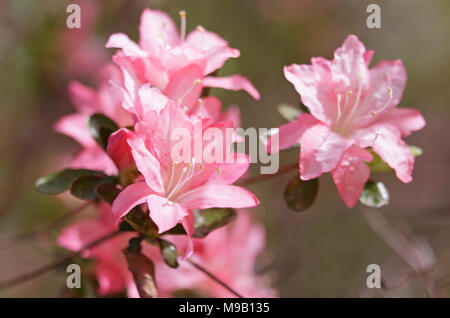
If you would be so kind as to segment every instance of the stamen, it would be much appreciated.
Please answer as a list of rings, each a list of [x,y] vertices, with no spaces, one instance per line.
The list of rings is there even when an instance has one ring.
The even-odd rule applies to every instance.
[[[337,119],[335,120],[339,120],[341,116],[341,105],[342,95],[338,94],[337,97]]]
[[[201,79],[195,79],[193,82],[193,83],[179,99],[178,97],[177,102],[180,107],[181,106],[183,99],[186,98],[187,94],[188,96],[197,84],[198,85],[202,83]]]
[[[347,120],[344,122],[346,123],[350,122],[358,107],[359,102],[361,97],[363,85],[363,76],[361,75],[359,75],[359,84],[357,96],[355,102],[352,107],[350,114],[347,116]]]
[[[180,34],[181,38],[181,42],[184,42],[186,34],[186,11],[183,10],[179,12],[180,17],[181,21]]]
[[[191,163],[190,163],[186,166],[183,168],[182,173],[177,183],[167,196],[168,199],[177,194],[179,190],[183,188],[184,185],[194,177],[200,173],[200,171],[196,173],[195,172],[195,158],[192,158]],[[203,169],[202,167],[201,165],[201,169]]]
[[[217,167],[216,170],[218,176],[220,176],[220,168]]]
[[[203,32],[206,30],[202,27],[204,26],[198,25],[197,28],[198,31]]]
[[[391,87],[388,87],[389,98],[387,102],[378,110],[376,111],[372,111],[371,114],[373,118],[376,114],[377,114],[382,112],[387,108],[389,107],[392,101],[393,97],[393,91]]]
[[[203,100],[202,98],[199,98],[198,101],[199,106],[203,106],[204,105]]]

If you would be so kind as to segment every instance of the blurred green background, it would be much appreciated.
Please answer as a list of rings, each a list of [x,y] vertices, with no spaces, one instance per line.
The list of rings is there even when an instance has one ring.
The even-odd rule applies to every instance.
[[[407,222],[415,233],[427,239],[438,259],[438,273],[444,275],[450,271],[450,256],[448,245],[450,238],[450,157],[449,138],[450,116],[450,42],[450,0],[335,1],[299,0],[193,0],[171,1],[165,0],[59,1],[2,0],[0,6],[0,279],[12,276],[50,260],[55,256],[54,239],[59,231],[50,232],[50,238],[35,238],[18,241],[13,238],[45,224],[70,208],[59,199],[36,194],[32,185],[39,176],[57,169],[61,159],[77,152],[79,146],[68,138],[52,132],[52,124],[62,115],[73,111],[66,89],[69,80],[78,79],[88,84],[94,84],[99,66],[110,58],[114,51],[103,48],[109,35],[115,32],[125,32],[137,41],[139,17],[142,10],[147,7],[165,10],[178,22],[178,10],[187,10],[188,31],[199,24],[222,35],[232,46],[241,50],[241,57],[227,62],[220,75],[239,73],[250,78],[261,93],[261,101],[255,101],[243,92],[213,90],[213,94],[220,97],[225,105],[238,104],[241,108],[243,127],[276,127],[285,122],[277,113],[276,105],[282,103],[298,104],[299,97],[282,73],[283,66],[295,63],[308,63],[311,56],[322,56],[331,59],[333,52],[349,34],[356,34],[368,48],[375,50],[373,65],[383,59],[402,59],[408,71],[408,83],[400,106],[418,108],[427,120],[426,128],[408,137],[407,142],[422,147],[425,153],[416,160],[413,183],[403,184],[391,173],[373,176],[385,183],[391,194],[390,205],[380,210],[392,223]],[[422,281],[414,280],[396,292],[369,291],[366,286],[366,265],[373,263],[379,264],[387,281],[394,282],[409,268],[367,225],[361,216],[362,204],[349,211],[342,203],[329,175],[321,177],[319,199],[310,210],[300,214],[288,210],[282,199],[284,187],[295,172],[250,187],[263,203],[254,210],[255,217],[266,224],[268,245],[264,267],[282,297],[351,297],[426,296]],[[66,273],[62,268],[48,273],[37,279],[0,293],[0,297],[54,297],[60,295],[65,285]],[[81,30],[69,30],[66,26],[66,6],[71,3],[81,4],[83,22]],[[366,28],[366,6],[377,2],[381,7],[382,29]],[[281,166],[298,161],[298,151],[281,154]],[[88,55],[95,52],[87,65],[80,66],[84,55]]]

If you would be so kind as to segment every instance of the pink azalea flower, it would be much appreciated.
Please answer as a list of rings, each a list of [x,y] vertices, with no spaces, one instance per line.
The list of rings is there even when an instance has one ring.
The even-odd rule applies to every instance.
[[[180,106],[190,108],[195,107],[201,94],[203,87],[217,87],[232,90],[245,90],[256,99],[260,97],[258,92],[248,80],[240,75],[221,77],[207,76],[223,66],[227,59],[238,57],[241,53],[236,49],[230,48],[225,40],[216,34],[199,27],[185,36],[186,28],[185,13],[180,13],[182,17],[181,36],[177,31],[175,23],[165,12],[147,9],[142,13],[140,28],[140,41],[138,45],[122,33],[113,34],[109,39],[105,47],[112,47],[121,49],[112,59],[121,67],[125,80],[121,89],[124,107],[141,119],[143,115],[142,111],[145,106],[141,106],[141,100],[144,95],[151,94],[150,88],[155,88],[171,99],[176,101]]]
[[[76,140],[84,149],[71,161],[70,166],[73,168],[81,168],[101,170],[108,174],[117,174],[117,168],[114,163],[97,143],[90,134],[88,130],[87,124],[89,117],[95,113],[102,113],[114,120],[120,126],[127,126],[133,123],[131,115],[120,107],[120,97],[116,91],[112,90],[109,82],[110,80],[121,81],[121,75],[117,67],[112,64],[108,64],[103,70],[99,87],[97,91],[82,84],[76,81],[70,83],[69,88],[69,93],[77,111],[78,112],[64,116],[55,123],[54,130]]]
[[[307,180],[319,177],[323,173],[330,172],[344,202],[350,207],[355,205],[369,176],[369,168],[364,162],[372,161],[372,155],[365,149],[370,147],[388,164],[392,167],[400,180],[408,184],[412,179],[414,158],[402,138],[424,127],[426,121],[417,110],[406,108],[396,108],[400,101],[406,84],[407,75],[405,68],[400,60],[392,61],[382,61],[372,69],[368,68],[374,51],[367,51],[355,35],[350,35],[341,47],[336,50],[332,61],[319,57],[311,59],[311,65],[300,65],[294,64],[284,68],[285,77],[292,83],[299,94],[304,105],[308,107],[310,114],[303,114],[296,120],[280,127],[279,132],[280,149],[285,149],[299,142],[301,146],[299,165],[301,180]]]
[[[191,238],[193,230],[193,209],[203,209],[215,207],[222,207],[239,208],[256,206],[259,202],[255,196],[245,189],[231,184],[241,177],[248,169],[249,161],[247,156],[243,154],[235,154],[234,163],[218,163],[218,159],[209,164],[201,158],[190,157],[177,163],[172,157],[172,152],[177,143],[170,138],[173,130],[181,127],[190,134],[186,136],[193,150],[196,143],[201,142],[204,148],[220,140],[206,141],[204,128],[216,128],[226,137],[226,128],[232,128],[232,122],[226,122],[202,126],[202,119],[193,124],[187,115],[179,108],[170,102],[159,114],[156,118],[148,115],[147,121],[138,123],[135,128],[136,136],[128,140],[135,163],[144,180],[130,185],[123,190],[113,203],[113,213],[116,224],[134,207],[144,203],[148,205],[150,217],[158,227],[159,233],[166,231],[181,223]],[[226,154],[232,141],[227,139],[220,143],[224,155]],[[185,255],[189,256],[193,252],[190,245]],[[200,129],[200,135],[194,133]],[[226,162],[224,157],[221,162]]]

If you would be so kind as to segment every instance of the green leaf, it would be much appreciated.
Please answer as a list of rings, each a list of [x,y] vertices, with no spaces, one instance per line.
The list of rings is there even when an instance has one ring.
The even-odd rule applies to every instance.
[[[58,194],[68,190],[73,182],[79,178],[83,176],[91,175],[100,176],[106,176],[103,172],[99,171],[83,169],[66,169],[61,171],[55,172],[48,175],[40,178],[36,181],[35,186],[37,191],[43,194]]]
[[[318,179],[314,179],[305,181],[300,179],[298,175],[288,183],[284,193],[284,198],[286,203],[289,208],[297,212],[301,212],[311,207],[315,201],[318,193],[318,189],[319,183]]]
[[[163,259],[167,265],[173,268],[177,268],[178,266],[177,258],[178,254],[176,247],[171,243],[165,240],[161,239],[159,241],[160,251]]]
[[[120,192],[121,192],[115,185],[106,183],[107,184],[102,184],[97,187],[96,190],[98,196],[104,201],[111,205],[114,201]]]
[[[92,136],[102,148],[106,150],[109,136],[115,131],[119,129],[118,125],[112,120],[106,116],[102,114],[97,114],[91,115],[88,121],[88,130]]]
[[[381,182],[368,181],[365,185],[360,197],[360,202],[365,205],[371,207],[379,208],[388,204],[389,202],[389,195],[388,191],[383,183]]]
[[[157,227],[147,214],[143,212],[139,206],[132,209],[124,218],[127,223],[136,231],[144,235],[149,237],[150,239],[154,239],[158,236],[157,231],[158,233]]]
[[[293,121],[295,119],[302,113],[300,109],[299,108],[289,104],[279,104],[277,107],[278,112],[279,112],[282,117],[289,121]]]
[[[71,194],[76,197],[83,200],[94,201],[98,200],[99,198],[97,191],[97,188],[101,185],[108,184],[112,185],[117,184],[118,180],[116,178],[108,176],[100,176],[91,175],[87,176],[82,176],[72,183],[71,190]]]
[[[237,214],[235,210],[230,208],[212,208],[199,211],[194,215],[194,237],[198,238],[202,238],[208,235],[212,231],[229,223],[235,219]]]

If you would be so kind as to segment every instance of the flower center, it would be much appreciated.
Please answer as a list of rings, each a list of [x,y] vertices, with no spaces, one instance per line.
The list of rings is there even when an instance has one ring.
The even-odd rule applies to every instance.
[[[179,169],[180,165],[174,162],[171,166],[170,171],[169,170],[170,175],[169,180],[166,186],[166,198],[169,200],[173,199],[188,182],[194,177],[201,173],[203,169],[203,165],[200,164],[200,169],[196,172],[195,160],[196,159],[192,158],[192,162],[186,165],[182,169],[180,173]]]
[[[361,96],[362,98],[363,80],[363,76],[360,75],[357,96],[352,104],[351,99],[353,92],[350,90],[347,91],[344,98],[341,94],[336,95],[337,105],[336,118],[333,124],[333,130],[337,133],[343,136],[347,134],[358,124],[372,120],[377,115],[387,109],[391,105],[393,98],[393,92],[391,87],[388,87],[389,98],[383,106],[378,109],[370,111],[368,115],[363,116],[367,110],[367,109],[360,106]]]

